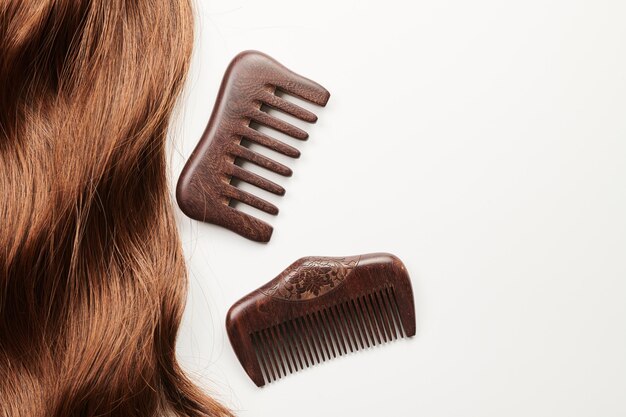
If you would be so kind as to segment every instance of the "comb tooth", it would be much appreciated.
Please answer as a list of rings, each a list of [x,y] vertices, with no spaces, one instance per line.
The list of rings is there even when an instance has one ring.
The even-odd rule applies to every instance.
[[[273,361],[273,354],[270,346],[267,341],[263,330],[258,332],[259,338],[263,347],[264,351],[266,355],[269,371],[270,371],[269,376],[270,374],[273,382],[278,379],[276,376],[275,369]]]
[[[318,363],[320,363],[326,360],[322,349],[322,345],[319,338],[318,334],[315,328],[314,327],[313,321],[309,314],[305,316],[308,321],[309,326],[311,333],[313,336],[314,347],[317,349],[316,354],[318,351],[323,361],[319,361],[319,356],[318,359]]]
[[[297,326],[297,332],[302,345],[304,346],[303,355],[307,368],[308,367],[314,364],[313,359],[307,337],[306,336],[306,332],[303,326],[300,318],[296,318],[294,321],[294,325]]]
[[[346,320],[340,308],[336,305],[334,307],[337,313],[337,316],[342,327],[342,333],[344,337],[347,342],[350,352],[353,352],[354,350],[352,346],[352,342],[349,336],[349,332],[347,326]]]
[[[364,305],[366,311],[368,315],[368,319],[372,333],[373,337],[372,338],[374,345],[380,344],[382,343],[373,311],[370,303],[366,295],[362,296],[362,301]],[[375,336],[375,341],[373,340]]]
[[[324,310],[324,311],[332,325],[332,327],[335,337],[337,349],[340,355],[347,353],[347,350],[343,338],[341,334],[341,330],[337,325],[334,312],[328,308]]]
[[[323,348],[326,349],[326,354],[330,360],[330,354],[332,351],[333,358],[337,356],[335,353],[335,349],[333,346],[333,342],[330,338],[330,334],[328,330],[328,324],[324,320],[324,318],[320,312],[316,311],[314,314],[319,325],[320,332],[323,338],[325,343]],[[330,346],[330,350],[328,349]]]
[[[360,349],[358,339],[360,339],[360,334],[359,336],[357,331],[356,333],[352,318],[348,309],[347,308],[347,304],[343,302],[340,306],[340,307],[344,313],[345,318],[346,316],[346,321],[348,325],[352,339],[354,342],[354,346],[357,351]]]
[[[367,294],[367,297],[372,308],[372,312],[374,317],[374,319],[376,322],[376,327],[378,327],[378,332],[381,336],[383,340],[384,343],[387,343],[387,335],[384,330],[382,322],[382,318],[380,316],[380,312],[377,307],[373,297],[372,298],[372,294]]]
[[[299,332],[296,327],[295,319],[285,322],[291,334],[292,339],[295,340],[296,346],[297,344],[296,351],[298,354],[297,358],[300,364],[300,368],[304,370],[304,366],[309,367],[307,358],[300,333]],[[302,363],[304,358],[304,364]]]
[[[236,145],[231,148],[231,155],[235,157],[243,159],[264,168],[281,175],[289,177],[293,174],[292,170],[286,166],[249,149],[240,145]]]
[[[399,326],[400,333],[405,337],[406,337],[406,332],[404,326],[403,322],[402,324],[401,316],[399,312],[399,306],[398,306],[396,297],[395,292],[395,288],[392,286],[389,288],[393,306],[394,314],[395,312],[396,316]]]
[[[312,352],[311,360],[311,364],[320,363],[319,356],[314,342],[313,335],[307,323],[306,316],[301,316],[301,322],[305,330],[304,334],[305,334],[307,342],[310,348],[310,352]]]
[[[297,372],[298,371],[304,368],[300,356],[300,352],[296,343],[295,336],[291,330],[290,331],[289,321],[287,321],[282,324],[285,336],[288,340],[289,346],[292,353],[292,357],[294,361],[294,366]]]
[[[361,338],[361,334],[359,331],[358,322],[358,318],[359,320],[358,314],[355,313],[350,306],[350,301],[346,301],[345,306],[346,304],[346,310],[348,310],[348,314],[350,318],[352,325],[352,329],[356,335],[357,339],[359,339],[359,347],[362,349],[366,347],[363,343],[363,339]]]
[[[330,96],[329,92],[320,85],[304,77],[302,77],[296,74],[292,74],[293,79],[277,82],[276,85],[279,89],[292,95],[321,106],[325,106]]]
[[[250,336],[257,356],[257,360],[259,363],[266,382],[271,382],[269,372],[266,363],[263,350],[262,351],[261,343],[256,332],[252,332]]]
[[[281,196],[285,194],[285,189],[279,185],[260,176],[250,171],[248,171],[234,164],[227,164],[226,173],[231,176],[244,181],[248,183],[270,192]]]
[[[324,329],[324,326],[320,319],[319,315],[318,317],[319,312],[313,312],[312,315],[313,321],[315,325],[317,332],[320,337],[321,344],[326,354],[326,358],[330,360],[330,352],[328,346],[330,344],[326,334],[326,329]]]
[[[359,314],[354,305],[354,301],[355,300],[351,299],[345,303],[347,303],[347,307],[350,312],[351,316],[354,320],[352,321],[355,323],[356,327],[357,334],[362,348],[366,348],[366,343],[364,343],[363,338],[367,343],[367,347],[369,347],[369,343],[367,341],[367,337],[361,325],[362,318]]]
[[[270,382],[274,381],[277,379],[274,372],[269,354],[267,343],[264,340],[260,332],[256,332],[256,336],[259,341],[259,345],[261,349],[263,356],[266,373]]]
[[[367,325],[367,320],[366,315],[363,311],[359,302],[359,298],[351,299],[352,306],[358,319],[357,322],[367,348],[371,347],[370,338],[373,340],[370,330]]]
[[[383,306],[386,312],[391,329],[394,340],[398,339],[398,335],[396,329],[396,324],[393,316],[391,303],[387,295],[387,288],[386,286],[379,291],[380,297],[381,297]]]
[[[280,337],[276,331],[275,326],[271,326],[269,330],[277,355],[277,359],[281,368],[282,372],[282,377],[287,375],[285,364],[286,361],[288,364],[288,360],[286,359],[286,355],[284,351],[284,346]]]
[[[327,344],[330,348],[334,358],[337,356],[335,351],[334,344],[334,343],[330,329],[330,325],[323,312],[325,310],[322,310],[317,312],[317,314],[321,323],[321,326],[326,336]]]
[[[363,300],[361,296],[356,299],[356,303],[362,317],[363,325],[366,331],[366,338],[368,346],[375,346],[376,342],[374,336],[375,332],[371,322],[368,314],[367,309],[363,304]]]
[[[280,355],[279,355],[270,332],[269,329],[265,329],[261,332],[266,336],[266,341],[271,358],[272,364],[276,373],[278,379],[283,377],[283,374],[281,374],[280,364]]]
[[[224,196],[241,202],[265,212],[274,215],[278,214],[278,208],[274,205],[268,202],[245,191],[228,184],[224,187],[223,192]]]
[[[385,307],[380,296],[380,291],[376,291],[373,295],[379,310],[382,322],[389,340],[393,340],[390,324]]]
[[[281,111],[285,113],[289,114],[297,118],[310,123],[315,123],[317,120],[317,116],[313,113],[291,102],[273,94],[267,93],[262,96],[261,101],[268,106]]]
[[[321,311],[324,316],[324,322],[328,324],[328,332],[331,338],[331,346],[333,350],[333,357],[337,357],[335,350],[335,346],[337,347],[337,351],[341,356],[341,350],[339,347],[339,337],[337,334],[337,329],[335,328],[335,324],[328,315],[328,308]]]
[[[304,140],[308,139],[308,133],[303,130],[265,112],[260,110],[254,110],[250,116],[251,120],[255,122],[271,128],[297,139]]]
[[[269,136],[250,127],[245,127],[240,134],[241,137],[285,155],[294,158],[298,158],[300,155],[300,151],[293,147],[277,140]]]
[[[294,345],[290,336],[286,330],[286,327],[284,323],[282,323],[277,326],[280,333],[282,337],[285,342],[286,350],[288,349],[289,355],[289,360],[291,361],[296,372],[299,370],[296,359],[297,356],[295,352],[297,352],[297,347],[294,352]],[[295,372],[290,369],[290,372]]]

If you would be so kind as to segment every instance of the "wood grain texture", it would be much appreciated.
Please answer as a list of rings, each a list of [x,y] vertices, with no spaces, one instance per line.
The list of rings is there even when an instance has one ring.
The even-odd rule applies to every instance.
[[[225,227],[251,240],[266,242],[270,240],[273,229],[269,224],[229,206],[233,199],[274,215],[278,214],[278,208],[272,204],[231,184],[232,179],[243,181],[278,195],[284,195],[285,190],[280,186],[235,164],[237,159],[247,161],[284,176],[290,176],[293,172],[287,167],[242,145],[243,138],[293,158],[298,158],[300,153],[297,149],[251,127],[252,122],[266,126],[297,139],[305,140],[309,137],[305,131],[263,111],[263,106],[273,108],[307,122],[313,123],[318,119],[313,113],[279,96],[276,92],[283,92],[321,106],[326,104],[331,95],[322,86],[291,71],[267,55],[256,51],[245,51],[236,56],[230,64],[223,78],[211,118],[203,135],[184,168],[178,181],[176,195],[178,204],[183,212],[191,218]]]
[[[411,283],[406,268],[398,258],[389,254],[378,253],[365,255],[339,258],[321,257],[305,257],[295,262],[270,282],[236,302],[227,313],[226,326],[231,344],[240,362],[249,376],[257,386],[274,381],[286,375],[346,353],[405,337],[412,337],[416,332],[414,300]]]

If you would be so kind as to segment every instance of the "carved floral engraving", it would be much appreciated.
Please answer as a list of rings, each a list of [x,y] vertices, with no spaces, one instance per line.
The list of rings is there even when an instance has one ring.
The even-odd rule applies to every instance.
[[[261,289],[266,295],[281,299],[294,301],[299,300],[309,300],[325,294],[343,283],[346,278],[358,264],[358,257],[340,258],[319,257],[306,259],[293,269],[287,271],[277,283]]]

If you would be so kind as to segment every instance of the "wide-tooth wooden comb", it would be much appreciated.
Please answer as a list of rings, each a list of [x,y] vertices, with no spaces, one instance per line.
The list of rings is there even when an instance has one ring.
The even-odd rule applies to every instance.
[[[281,186],[239,166],[236,161],[247,161],[284,176],[292,176],[291,169],[242,145],[243,139],[263,146],[293,158],[297,158],[301,155],[297,149],[251,127],[253,122],[270,128],[297,139],[304,140],[309,137],[306,132],[264,111],[263,106],[275,109],[307,122],[314,123],[317,119],[316,115],[276,94],[286,93],[321,106],[326,104],[331,95],[322,86],[291,71],[270,57],[257,51],[245,51],[236,56],[230,64],[224,76],[210,120],[204,133],[182,172],[177,185],[177,201],[182,211],[191,218],[219,225],[255,241],[268,242],[274,229],[268,224],[229,205],[234,200],[274,215],[278,214],[278,208],[272,204],[231,184],[232,179],[243,181],[278,195],[284,195],[285,191]]]
[[[267,284],[244,297],[233,305],[227,314],[226,325],[230,341],[239,360],[247,373],[258,387],[289,374],[343,354],[400,338],[415,336],[415,314],[412,288],[406,268],[398,258],[389,254],[379,253],[344,258],[308,257],[298,260]]]

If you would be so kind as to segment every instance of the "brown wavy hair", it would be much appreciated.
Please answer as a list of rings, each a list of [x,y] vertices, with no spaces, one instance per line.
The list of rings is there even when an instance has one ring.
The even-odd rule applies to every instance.
[[[175,342],[184,303],[186,273],[166,179],[165,142],[170,116],[188,69],[193,38],[192,17],[189,0],[8,0],[0,2],[0,417],[139,416],[227,416],[231,413],[195,387],[180,369],[175,356]]]

